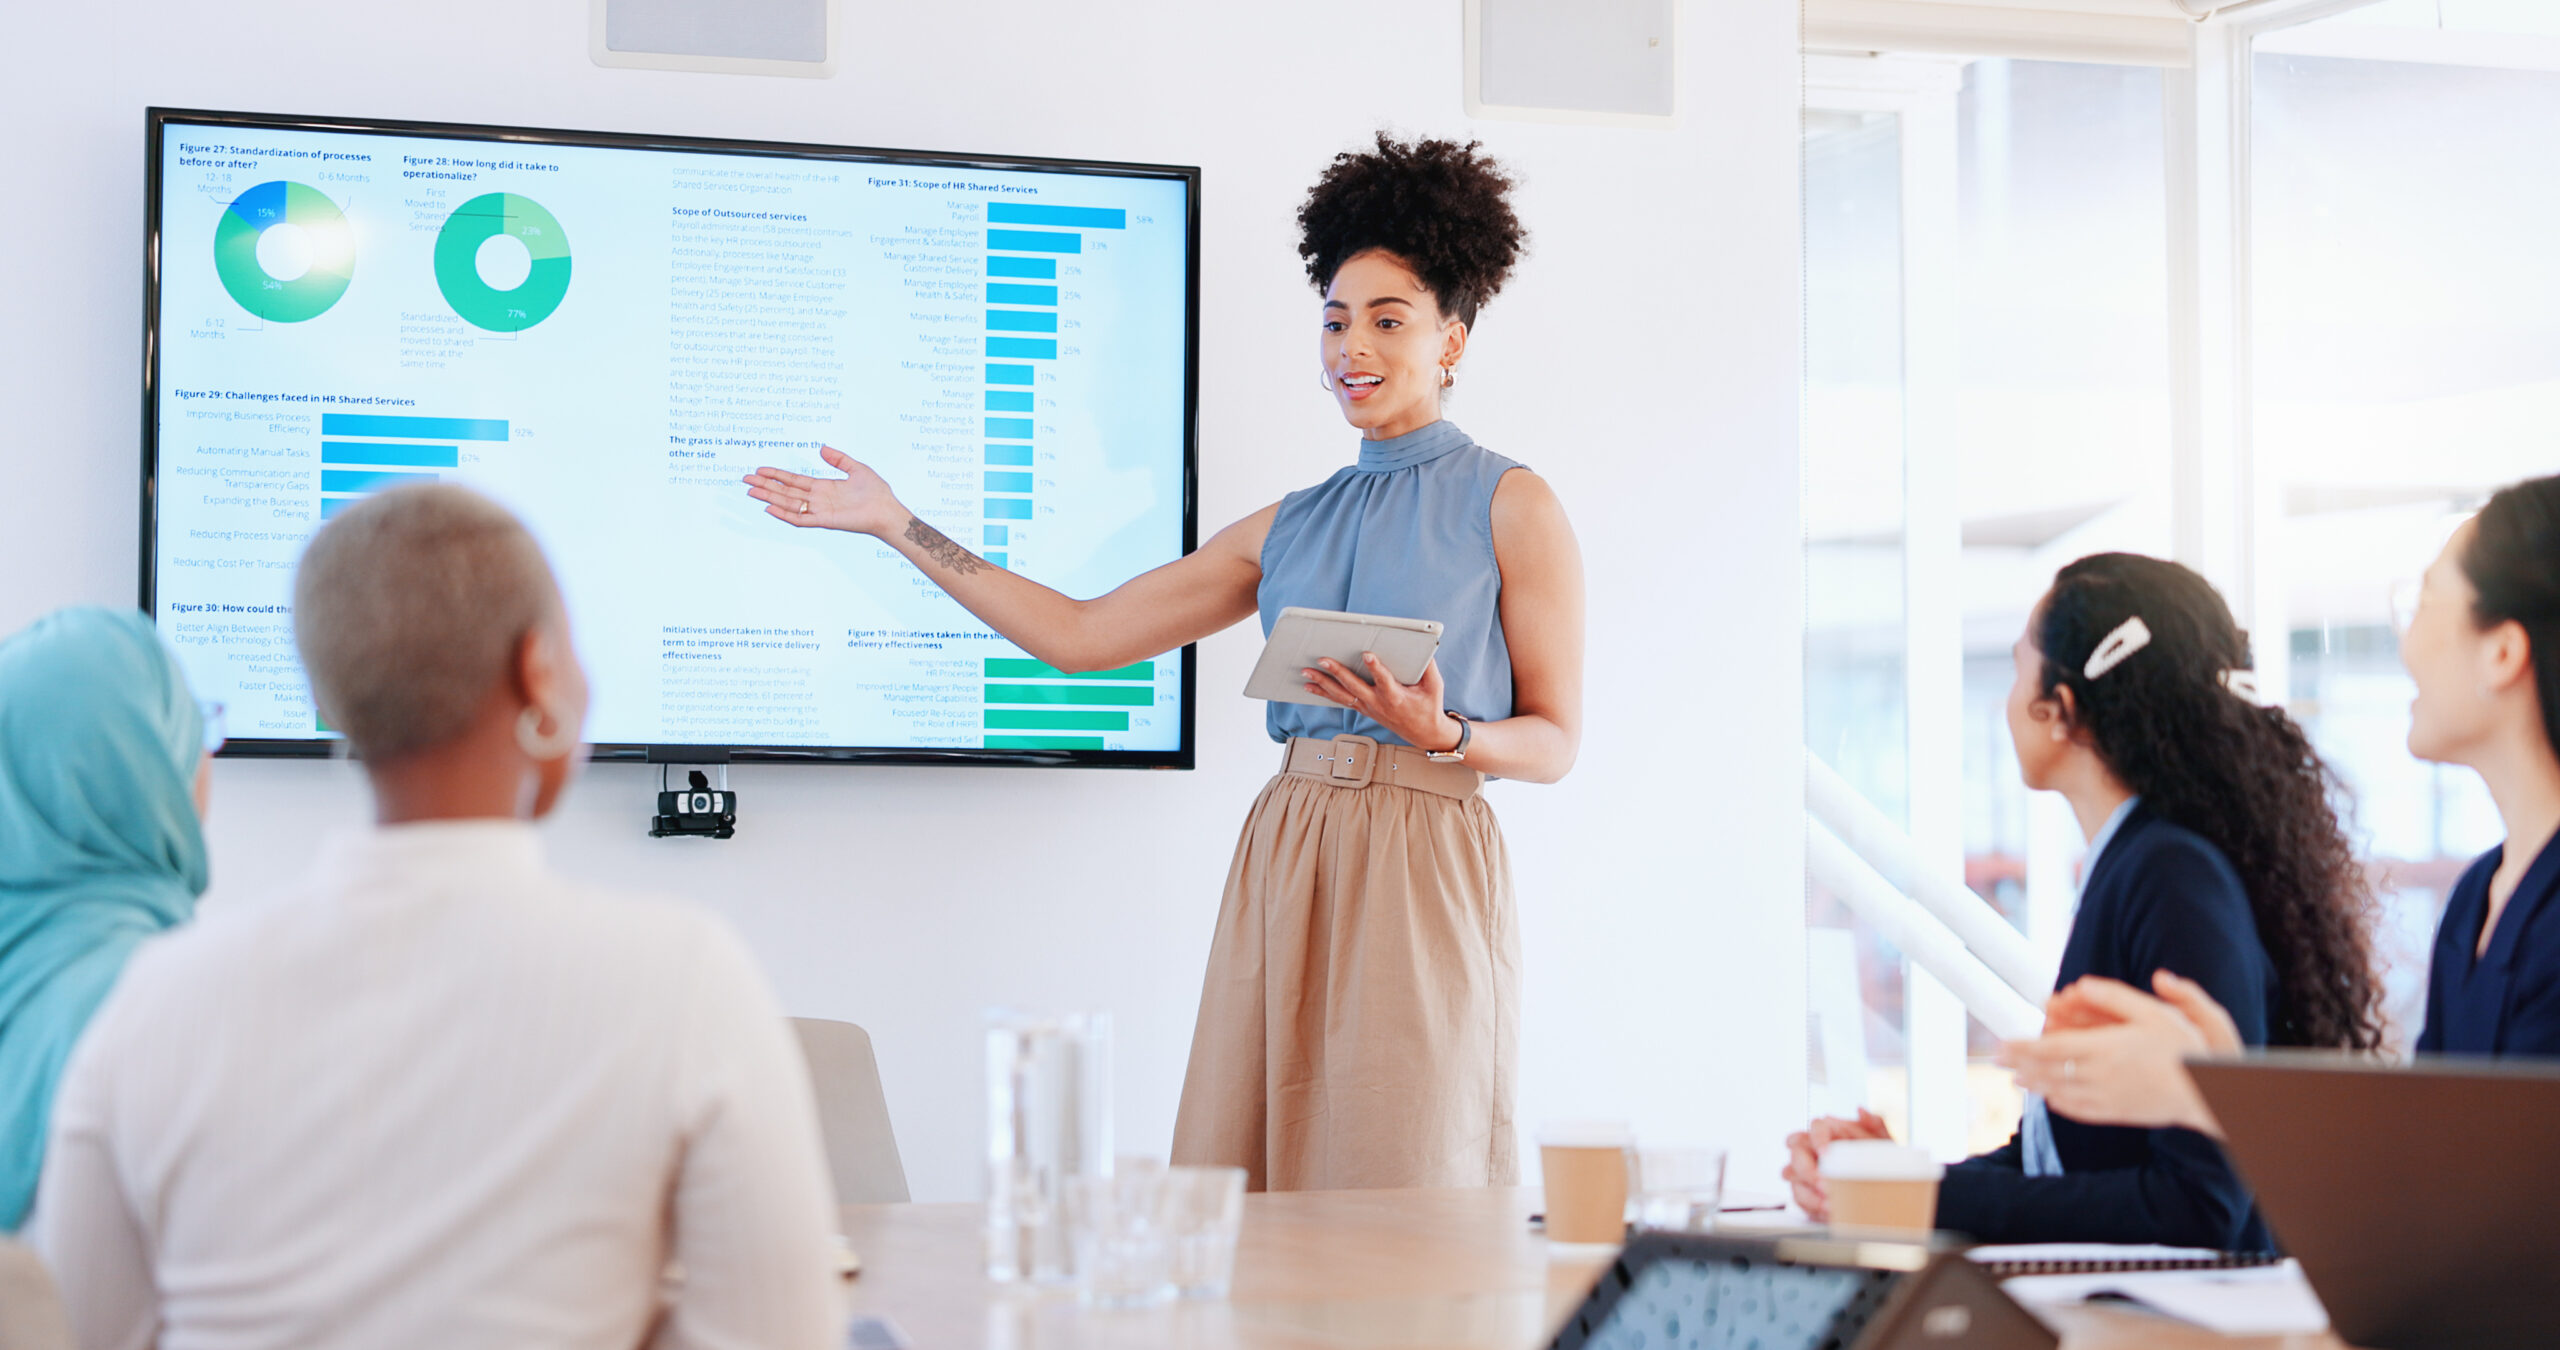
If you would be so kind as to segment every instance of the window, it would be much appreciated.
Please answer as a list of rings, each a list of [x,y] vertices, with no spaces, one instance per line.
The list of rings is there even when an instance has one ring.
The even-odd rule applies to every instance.
[[[2283,630],[2287,704],[2354,791],[2360,841],[2382,879],[2387,915],[2381,943],[2395,1023],[2405,1044],[2421,1021],[2428,945],[2446,893],[2468,860],[2500,839],[2501,825],[2475,774],[2416,761],[2404,748],[2412,688],[2399,663],[2388,595],[2432,561],[2452,524],[2497,486],[2560,468],[2560,462],[2560,181],[2541,171],[2560,147],[2560,6],[2481,0],[2383,4],[2260,37],[2252,58],[2254,452],[2269,522],[2259,541],[2262,629]]]
[[[1880,62],[1894,77],[1811,91],[1805,127],[1807,743],[1810,751],[2056,958],[2068,928],[2081,840],[2067,809],[2019,786],[2002,711],[2011,678],[2009,649],[2056,567],[2107,547],[2169,551],[2169,365],[2161,76],[2149,68],[2004,59]],[[1994,1039],[1817,882],[1810,897],[1818,1106],[1839,1111],[1862,1102],[1941,1152],[1978,1151],[2006,1140],[2019,1111],[2008,1077],[1988,1064]],[[1833,1026],[1846,1004],[1844,963],[1853,959],[1860,1026],[1853,1040]],[[1863,1079],[1833,1069],[1854,1047],[1866,1058]]]
[[[1907,835],[1922,867],[1954,873],[2051,961],[2069,927],[2084,843],[2066,805],[2019,785],[2003,716],[2012,643],[2057,567],[2110,548],[2179,558],[2207,574],[2253,634],[2261,691],[2283,699],[2351,789],[2356,834],[2386,899],[2381,951],[2401,1043],[2416,1030],[2431,932],[2452,879],[2501,829],[2475,777],[2415,761],[2404,750],[2410,687],[2398,661],[2390,597],[2433,558],[2450,526],[2497,486],[2560,467],[2560,183],[2541,170],[2560,150],[2560,5],[2544,0],[2267,0],[2230,19],[2143,28],[2140,51],[2066,0],[1966,10],[1880,0],[1807,26],[1838,55],[1809,54],[1805,139],[1807,751]],[[1808,900],[1817,1110],[1868,1105],[1944,1156],[2004,1138],[2018,1105],[1983,1029],[1830,890],[1817,870]],[[1893,54],[1911,34],[1972,57]]]

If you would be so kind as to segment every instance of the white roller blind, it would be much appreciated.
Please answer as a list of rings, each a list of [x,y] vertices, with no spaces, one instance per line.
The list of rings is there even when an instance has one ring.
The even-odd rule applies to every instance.
[[[1807,51],[1847,53],[1901,52],[2178,67],[2190,64],[2190,32],[2196,17],[2177,0],[2087,0],[2076,4],[2055,0],[2042,4],[2007,3],[2002,0],[1956,3],[1951,0],[1805,0],[1804,44]],[[2210,9],[2205,0],[2194,0],[2198,13]]]

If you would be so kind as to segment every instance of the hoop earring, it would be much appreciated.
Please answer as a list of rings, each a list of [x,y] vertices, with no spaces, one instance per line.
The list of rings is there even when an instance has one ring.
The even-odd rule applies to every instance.
[[[1455,380],[1454,373],[1454,366],[1443,366],[1443,379],[1440,387],[1445,390],[1453,388]]]
[[[577,730],[539,706],[529,704],[520,716],[515,728],[516,738],[521,749],[529,758],[546,762],[565,758],[579,743]],[[554,720],[560,724],[547,734],[541,730],[542,723]]]
[[[1334,391],[1334,383],[1330,373],[1320,367],[1319,372],[1319,387],[1330,394]]]

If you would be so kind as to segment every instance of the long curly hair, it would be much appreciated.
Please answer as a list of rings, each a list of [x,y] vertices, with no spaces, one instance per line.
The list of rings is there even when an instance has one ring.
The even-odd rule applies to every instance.
[[[1296,216],[1302,233],[1299,249],[1315,288],[1327,289],[1344,261],[1371,249],[1382,249],[1403,261],[1432,293],[1443,311],[1472,327],[1479,309],[1499,290],[1525,248],[1527,233],[1509,203],[1514,182],[1499,162],[1481,152],[1481,143],[1431,139],[1400,142],[1381,130],[1371,151],[1338,153],[1307,194]]]
[[[2108,553],[2084,557],[2060,570],[2033,623],[2044,697],[2067,687],[2096,752],[2150,812],[2209,839],[2235,867],[2248,895],[2257,934],[2279,977],[2279,1014],[2269,1040],[2276,1045],[2373,1050],[2383,1043],[2382,993],[2372,962],[2375,896],[2333,807],[2346,790],[2287,712],[2235,693],[2225,677],[2252,669],[2249,644],[2220,595],[2198,574],[2179,564],[2134,554]],[[2094,680],[2083,673],[2090,656],[2109,635],[2135,616],[2151,631],[2151,641]]]

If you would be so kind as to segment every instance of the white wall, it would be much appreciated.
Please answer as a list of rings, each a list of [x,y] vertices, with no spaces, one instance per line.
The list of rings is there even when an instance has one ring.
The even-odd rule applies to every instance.
[[[1779,1137],[1804,1104],[1798,579],[1796,11],[1787,0],[1683,0],[1682,127],[1670,132],[1468,122],[1461,116],[1459,5],[1418,0],[1340,11],[1276,5],[843,0],[852,32],[838,76],[816,81],[598,70],[585,57],[586,4],[448,0],[432,5],[140,2],[25,6],[0,57],[0,162],[16,202],[0,219],[0,632],[66,601],[131,604],[135,595],[142,108],[155,104],[1198,163],[1206,169],[1202,445],[1204,532],[1325,475],[1355,449],[1314,382],[1315,311],[1293,254],[1292,208],[1326,157],[1379,127],[1481,137],[1520,172],[1535,252],[1481,323],[1454,415],[1472,434],[1550,476],[1581,532],[1593,588],[1588,734],[1581,766],[1562,786],[1497,786],[1524,900],[1527,961],[1522,1118],[1623,1113],[1653,1136],[1731,1139],[1739,1183],[1773,1190]],[[874,1031],[915,1193],[926,1200],[974,1196],[979,1103],[975,1031],[981,1006],[1108,1007],[1119,1016],[1122,1142],[1140,1152],[1167,1147],[1216,900],[1236,828],[1275,755],[1240,687],[1257,640],[1242,628],[1203,644],[1202,768],[1186,775],[764,766],[736,771],[745,825],[729,844],[646,840],[650,776],[628,766],[596,767],[550,829],[557,863],[581,874],[698,897],[743,930],[793,1012],[857,1020]],[[363,787],[345,765],[223,761],[211,824],[218,902],[293,876],[317,833],[362,819]]]

